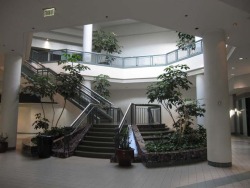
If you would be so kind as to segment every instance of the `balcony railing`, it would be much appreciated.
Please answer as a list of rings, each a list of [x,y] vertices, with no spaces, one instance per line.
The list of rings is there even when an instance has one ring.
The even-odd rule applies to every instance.
[[[123,57],[115,56],[111,55],[92,52],[84,52],[65,49],[61,50],[42,51],[38,52],[34,50],[31,53],[31,58],[41,62],[52,62],[61,60],[65,60],[64,54],[78,54],[83,59],[78,63],[93,64],[93,65],[106,66],[120,68],[126,68],[147,67],[160,66],[164,66],[186,59],[203,53],[203,42],[204,41],[200,40],[196,42],[196,47],[193,51],[190,47],[186,50],[178,49],[165,54],[145,56]]]

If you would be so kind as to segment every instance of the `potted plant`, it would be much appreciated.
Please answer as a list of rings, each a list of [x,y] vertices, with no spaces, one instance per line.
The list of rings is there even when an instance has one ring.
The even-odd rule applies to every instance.
[[[2,153],[6,152],[8,148],[8,144],[7,140],[8,136],[6,135],[5,137],[3,133],[1,133],[0,136],[0,153]]]
[[[105,62],[100,62],[104,64],[109,64],[116,59],[114,58],[116,57],[110,55],[114,53],[120,54],[122,52],[121,50],[122,46],[119,45],[116,36],[117,35],[113,32],[106,32],[102,30],[98,30],[100,31],[94,31],[93,34],[92,44],[93,46],[93,51],[100,53],[104,51],[105,52],[106,52]]]
[[[120,166],[131,166],[131,162],[134,160],[134,149],[130,147],[129,132],[129,127],[122,129],[121,133],[118,133],[115,138],[115,143],[116,141],[117,147],[115,153],[116,158]]]

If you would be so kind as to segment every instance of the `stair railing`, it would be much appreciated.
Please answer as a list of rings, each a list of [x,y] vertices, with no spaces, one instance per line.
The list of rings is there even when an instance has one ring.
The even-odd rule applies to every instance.
[[[144,125],[161,124],[161,107],[160,105],[150,104],[136,104],[130,103],[119,125],[116,131],[116,137],[118,138],[122,130],[125,126],[132,125],[142,124]],[[119,143],[115,143],[115,146],[118,147]]]
[[[95,119],[89,117],[93,115],[94,114],[91,114],[94,109],[100,107],[100,105],[91,103],[90,102],[87,106],[81,113],[74,121],[70,126],[71,132],[53,141],[53,152],[55,156],[62,157],[64,158],[72,155],[75,149],[86,133],[90,127],[94,122],[91,122]]]
[[[134,123],[137,124],[143,125],[156,124],[160,124],[162,123],[161,118],[161,107],[160,105],[152,104],[135,104],[134,107]]]

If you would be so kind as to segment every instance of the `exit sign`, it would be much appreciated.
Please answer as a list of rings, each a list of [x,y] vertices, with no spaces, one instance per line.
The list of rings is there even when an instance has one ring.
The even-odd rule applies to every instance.
[[[55,8],[45,8],[44,10],[43,8],[44,17],[53,16],[54,16],[55,12]]]

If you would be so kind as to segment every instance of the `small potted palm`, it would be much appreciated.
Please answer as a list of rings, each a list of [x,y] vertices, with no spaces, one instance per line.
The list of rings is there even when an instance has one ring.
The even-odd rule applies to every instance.
[[[8,148],[8,144],[7,140],[8,136],[6,135],[5,137],[3,133],[1,133],[0,136],[0,153],[2,153],[6,152]]]
[[[117,145],[116,151],[115,154],[117,160],[120,166],[131,166],[131,163],[134,159],[134,149],[130,147],[129,132],[129,127],[122,129],[121,133],[118,133],[115,138]]]

